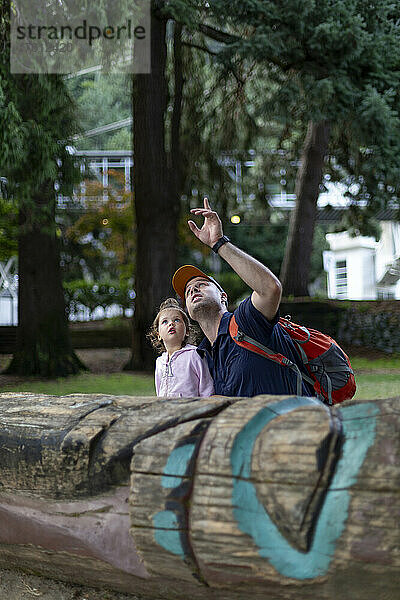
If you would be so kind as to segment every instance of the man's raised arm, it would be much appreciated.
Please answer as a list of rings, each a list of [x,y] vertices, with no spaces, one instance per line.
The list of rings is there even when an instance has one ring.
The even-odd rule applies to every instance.
[[[218,249],[218,253],[253,291],[251,298],[253,305],[269,320],[273,319],[279,307],[282,293],[282,287],[278,278],[265,266],[257,260],[235,246],[230,242],[226,242]],[[200,230],[193,221],[188,221],[189,227],[199,240],[212,248],[223,236],[223,230],[221,221],[217,213],[210,208],[208,198],[204,198],[204,208],[197,208],[190,210],[193,214],[204,217],[204,224]]]

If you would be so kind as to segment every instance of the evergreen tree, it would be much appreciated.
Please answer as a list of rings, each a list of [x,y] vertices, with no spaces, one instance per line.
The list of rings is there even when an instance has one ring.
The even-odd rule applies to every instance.
[[[105,73],[101,70],[91,74],[69,76],[66,82],[67,86],[77,105],[79,121],[83,132],[126,119],[131,116],[132,96],[131,75],[123,73]],[[96,149],[107,150],[120,149],[129,150],[132,144],[130,128],[127,126],[122,129],[86,137],[84,134],[73,143],[78,150],[87,150]]]
[[[320,0],[316,1],[280,0],[213,0],[191,15],[191,27],[201,31],[221,44],[218,57],[228,64],[253,61],[265,65],[270,83],[264,107],[265,114],[285,123],[289,129],[302,123],[308,123],[296,184],[297,206],[293,214],[281,275],[286,294],[306,295],[317,201],[320,189],[325,161],[332,156],[340,157],[343,169],[347,171],[359,198],[367,200],[371,212],[379,202],[398,195],[399,186],[400,32],[398,17],[400,10],[400,0],[379,0],[371,4],[360,0]],[[178,4],[173,10],[174,17],[184,19],[188,12]]]
[[[67,93],[61,76],[11,75],[9,71],[9,5],[2,3],[1,24],[0,99],[2,105],[0,135],[0,169],[3,176],[7,177],[10,197],[17,203],[19,215],[18,253],[19,261],[19,297],[17,347],[7,372],[11,373],[53,376],[76,373],[84,367],[75,354],[70,343],[59,264],[59,243],[55,224],[56,182],[62,186],[70,184],[73,179],[74,169],[66,149],[67,139],[75,130],[74,106]]]

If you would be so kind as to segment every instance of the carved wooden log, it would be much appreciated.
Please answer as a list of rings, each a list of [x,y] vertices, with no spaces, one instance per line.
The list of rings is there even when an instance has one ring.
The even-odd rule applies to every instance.
[[[151,598],[232,600],[244,597],[303,600],[312,598],[395,599],[400,593],[398,428],[400,399],[352,402],[330,409],[313,399],[278,396],[261,396],[250,399],[216,397],[198,400],[73,395],[60,398],[41,395],[0,393],[0,565],[33,571],[54,578],[138,594]]]

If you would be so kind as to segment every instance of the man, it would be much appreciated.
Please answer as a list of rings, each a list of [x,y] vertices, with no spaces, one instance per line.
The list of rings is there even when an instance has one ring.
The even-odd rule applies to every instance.
[[[296,373],[288,367],[282,366],[236,344],[232,339],[229,332],[229,325],[232,315],[227,309],[227,295],[217,281],[194,266],[186,265],[177,270],[173,277],[173,288],[185,303],[189,316],[199,324],[205,336],[198,349],[199,354],[205,353],[214,382],[215,394],[227,396],[254,396],[260,394],[296,394],[298,390]],[[204,217],[204,224],[200,230],[192,220],[188,222],[189,227],[199,240],[210,247],[223,258],[253,291],[250,297],[243,301],[234,313],[239,329],[252,338],[286,357],[303,369],[292,341],[278,323],[278,311],[282,291],[281,284],[272,272],[258,261],[233,245],[223,233],[222,223],[216,212],[211,210],[208,199],[204,198],[204,207],[190,210],[196,215]],[[308,396],[314,395],[311,386],[303,382],[300,394]]]

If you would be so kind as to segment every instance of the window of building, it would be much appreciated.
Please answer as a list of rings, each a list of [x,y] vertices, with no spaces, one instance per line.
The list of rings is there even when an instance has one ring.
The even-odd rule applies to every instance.
[[[336,262],[336,298],[347,298],[347,264],[346,260],[340,260]]]
[[[386,300],[395,299],[395,294],[394,290],[381,288],[379,289],[378,287],[377,295],[379,300]]]

